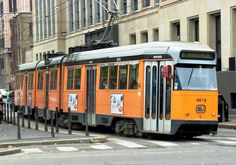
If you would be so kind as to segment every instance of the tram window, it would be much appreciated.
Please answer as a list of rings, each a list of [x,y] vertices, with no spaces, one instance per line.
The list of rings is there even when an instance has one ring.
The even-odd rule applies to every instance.
[[[38,84],[37,88],[38,90],[42,90],[43,88],[43,80],[44,76],[43,78],[43,72],[39,72],[38,75]]]
[[[128,69],[128,65],[122,65],[120,66],[119,67],[119,89],[127,89],[127,81]]]
[[[22,75],[20,75],[20,89],[23,89],[23,84],[24,76]]]
[[[110,66],[109,77],[110,77],[109,84],[109,89],[116,89],[117,87],[117,66]]]
[[[52,72],[51,70],[50,84],[50,90],[56,90],[57,88],[57,70],[53,70]]]
[[[166,80],[166,107],[165,116],[166,120],[169,120],[170,118],[171,104],[170,99],[171,101],[171,79],[169,76]],[[169,64],[168,66],[168,70],[171,74],[172,70],[172,68]]]
[[[33,73],[30,73],[29,76],[28,85],[28,89],[31,90],[33,89]]]
[[[67,81],[67,89],[73,89],[73,79],[74,69],[72,68],[68,68]]]
[[[139,65],[137,64],[132,64],[134,65],[130,65],[129,70],[129,89],[137,89],[138,83],[138,71]]]
[[[163,91],[164,79],[163,70],[163,66],[161,66],[160,69],[160,74],[161,72],[160,77],[160,115],[159,117],[162,121],[163,117]]]
[[[157,110],[156,112],[157,106],[157,67],[155,66],[153,66],[152,71],[152,116],[151,114],[153,120],[154,119],[156,118],[156,114]]]
[[[75,71],[74,85],[74,89],[80,89],[81,77],[81,68],[76,68]]]
[[[108,66],[101,66],[100,71],[100,89],[107,89],[107,84],[108,80],[107,82],[108,78]]]
[[[151,68],[150,66],[146,66],[146,81],[145,85],[146,83],[145,88],[145,118],[150,118],[150,93],[151,95],[150,91],[151,93],[150,89],[151,91],[150,85],[151,87],[150,83],[151,77]]]
[[[19,75],[16,75],[15,88],[16,89],[20,89],[19,86],[20,84],[19,81],[20,83],[19,79]]]

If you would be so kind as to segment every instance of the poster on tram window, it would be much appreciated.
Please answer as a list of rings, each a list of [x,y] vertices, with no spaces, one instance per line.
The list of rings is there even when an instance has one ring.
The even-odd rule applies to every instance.
[[[123,94],[111,94],[111,99],[110,97],[111,101],[110,99],[111,105],[111,113],[114,114],[123,114],[124,112],[124,99]]]
[[[73,111],[77,111],[78,103],[78,96],[79,95],[70,93],[69,95],[68,93],[68,108],[72,109],[70,110]]]

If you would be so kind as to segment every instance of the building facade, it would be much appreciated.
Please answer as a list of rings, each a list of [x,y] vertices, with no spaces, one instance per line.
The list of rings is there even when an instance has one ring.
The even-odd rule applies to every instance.
[[[0,52],[0,88],[4,88],[11,89],[13,88],[14,76],[14,70],[15,68],[11,66],[17,65],[14,60],[12,51],[13,53],[12,47],[14,34],[13,36],[13,28],[12,30],[13,24],[13,17],[14,17],[21,13],[31,13],[32,9],[32,0],[23,0],[19,1],[15,0],[0,0]]]

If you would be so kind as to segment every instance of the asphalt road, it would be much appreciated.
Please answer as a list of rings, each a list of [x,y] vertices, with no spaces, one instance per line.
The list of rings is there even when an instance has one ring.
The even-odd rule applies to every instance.
[[[222,164],[233,165],[236,161],[235,150],[236,152],[236,130],[232,130],[220,129],[217,136],[201,136],[190,140],[186,139],[162,138],[149,139],[137,138],[130,138],[117,136],[111,133],[111,134],[106,133],[109,141],[101,144],[79,144],[61,145],[39,146],[35,146],[21,147],[23,152],[19,154],[0,157],[0,165],[40,165],[44,164],[53,165],[79,165],[77,164],[86,165],[131,165],[176,164],[198,165],[201,164]],[[104,134],[102,133],[96,133],[97,134]]]

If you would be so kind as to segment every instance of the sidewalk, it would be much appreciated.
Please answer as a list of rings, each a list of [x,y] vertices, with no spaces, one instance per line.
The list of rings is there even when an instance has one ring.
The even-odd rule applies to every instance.
[[[219,123],[219,128],[230,129],[235,129],[236,131],[236,120],[229,120],[231,121],[223,122]]]
[[[0,156],[8,155],[11,154],[20,153],[21,151],[19,147],[23,146],[36,145],[47,145],[62,144],[83,143],[99,143],[106,142],[108,138],[101,136],[89,136],[74,134],[70,135],[65,133],[55,133],[55,138],[51,137],[50,127],[48,127],[48,132],[43,131],[41,130],[37,130],[25,128],[21,128],[21,140],[17,139],[17,129],[16,125],[9,124],[3,123],[4,124],[0,124]]]

